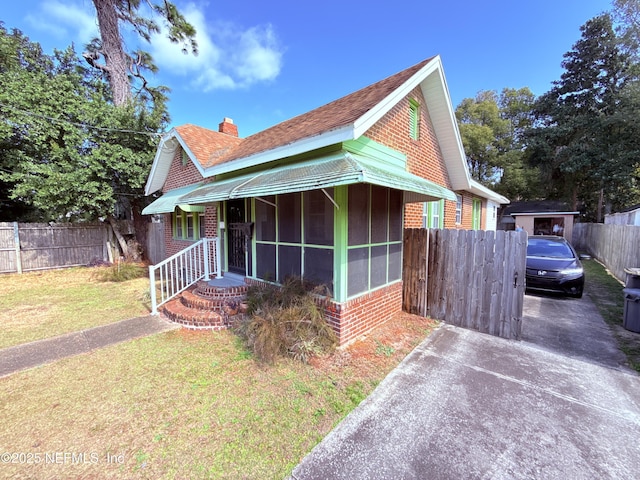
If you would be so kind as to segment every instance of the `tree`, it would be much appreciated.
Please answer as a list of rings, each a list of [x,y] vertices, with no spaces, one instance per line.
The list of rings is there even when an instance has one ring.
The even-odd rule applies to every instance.
[[[613,7],[612,16],[617,25],[616,30],[621,42],[622,47],[626,50],[629,55],[633,57],[636,64],[640,59],[640,54],[639,50],[640,44],[640,2],[637,0],[613,0]]]
[[[601,213],[598,203],[604,201],[619,207],[629,200],[634,172],[637,168],[637,105],[627,89],[634,81],[629,53],[622,49],[614,32],[610,15],[603,14],[588,21],[581,29],[582,37],[564,57],[562,65],[565,70],[551,90],[540,97],[536,105],[536,124],[528,137],[528,152],[530,161],[542,169],[548,189],[548,197],[569,201],[575,210],[581,203],[593,218],[598,218]]]
[[[499,158],[505,147],[505,139],[509,133],[509,123],[501,117],[496,93],[492,91],[481,91],[476,95],[475,99],[465,98],[456,109],[456,114],[468,164],[472,177],[485,184],[494,184],[498,180],[500,172]]]
[[[150,54],[142,50],[127,52],[120,26],[132,28],[139,38],[147,42],[151,42],[151,36],[161,32],[161,25],[155,21],[160,20],[165,28],[168,38],[174,43],[182,43],[182,53],[192,52],[197,55],[196,31],[172,3],[166,0],[154,3],[149,0],[143,3],[151,8],[151,13],[147,16],[140,15],[142,0],[93,0],[96,12],[100,35],[89,44],[83,55],[90,65],[97,68],[108,80],[114,105],[131,109],[131,101],[135,98],[142,103],[152,103],[156,112],[162,112],[165,116],[164,120],[168,123],[168,115],[165,109],[167,87],[150,87],[144,74],[149,71],[155,73],[157,69]],[[112,216],[108,216],[125,257],[131,255],[117,224]],[[134,224],[142,225],[140,202],[134,202],[132,210]],[[146,232],[136,229],[137,235],[141,239]],[[141,249],[140,245],[145,243],[140,241],[135,249]]]
[[[142,196],[142,189],[150,168],[149,159],[154,154],[156,133],[165,126],[164,106],[158,103],[154,109],[133,100],[123,107],[115,107],[111,101],[109,86],[84,66],[71,47],[50,55],[44,54],[39,44],[32,42],[19,31],[9,32],[0,24],[0,178],[7,186],[11,199],[36,209],[40,221],[64,221],[113,217],[116,204],[123,198],[135,199]]]
[[[480,182],[511,198],[517,199],[531,198],[537,190],[537,172],[523,160],[523,145],[524,131],[529,128],[532,122],[532,108],[535,98],[529,88],[518,89],[505,88],[499,95],[494,91],[482,91],[473,99],[464,99],[456,109],[456,113],[471,175]]]
[[[89,64],[97,68],[105,74],[111,87],[113,103],[118,106],[126,105],[132,98],[132,89],[136,86],[131,82],[137,82],[137,92],[143,94],[147,93],[153,98],[157,92],[149,86],[144,76],[145,71],[155,72],[157,68],[149,54],[141,50],[126,52],[121,29],[121,24],[131,27],[138,36],[146,42],[150,42],[152,34],[160,33],[161,27],[153,17],[160,18],[167,30],[167,36],[174,43],[181,43],[184,54],[190,51],[197,54],[196,32],[174,5],[166,0],[156,3],[147,0],[146,4],[151,8],[151,19],[140,15],[141,0],[93,0],[96,12],[100,35],[100,39],[95,39],[87,46],[87,50],[83,55]]]

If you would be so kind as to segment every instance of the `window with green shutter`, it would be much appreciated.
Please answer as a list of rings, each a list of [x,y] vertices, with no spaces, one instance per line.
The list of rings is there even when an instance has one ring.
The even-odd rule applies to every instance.
[[[442,198],[441,200],[430,202],[425,202],[423,208],[423,228],[444,228],[444,201]]]
[[[410,116],[410,123],[409,127],[410,133],[410,138],[416,140],[419,138],[419,130],[420,108],[419,103],[412,99],[409,100]]]

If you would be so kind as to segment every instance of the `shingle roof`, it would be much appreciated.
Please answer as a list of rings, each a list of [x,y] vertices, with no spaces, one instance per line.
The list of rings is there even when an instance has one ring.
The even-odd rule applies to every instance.
[[[293,143],[300,140],[313,137],[352,124],[377,105],[388,95],[392,93],[434,58],[434,56],[411,67],[339,99],[250,136],[243,140],[191,125],[175,127],[197,157],[200,164],[205,168],[243,158]],[[215,143],[219,139],[219,135],[237,140],[236,144],[228,143],[221,145]],[[189,139],[183,135],[183,131],[187,132]],[[198,147],[191,147],[193,141]],[[210,142],[209,146],[204,144]],[[196,153],[196,149],[201,153]]]
[[[215,152],[227,152],[231,150],[244,140],[233,136],[190,124],[186,124],[175,128],[175,129],[186,144],[191,152],[195,155],[197,160],[201,165],[205,166],[211,156]]]

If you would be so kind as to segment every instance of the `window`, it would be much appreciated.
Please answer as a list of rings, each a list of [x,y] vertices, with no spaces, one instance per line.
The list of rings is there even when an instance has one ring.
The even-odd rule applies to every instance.
[[[204,207],[190,207],[194,210],[187,212],[178,207],[177,206],[172,215],[173,234],[173,238],[179,240],[191,240],[195,241],[205,237],[205,216],[204,211],[198,211]]]
[[[436,201],[430,202],[425,202],[423,208],[423,228],[443,228],[444,210],[444,200],[440,200]]]
[[[463,199],[461,195],[457,194],[456,195],[456,204],[455,219],[455,223],[457,224],[461,224],[462,222],[462,211]]]
[[[410,134],[410,138],[416,140],[419,138],[419,130],[420,110],[418,102],[410,98],[409,103],[410,123],[409,128]]]
[[[205,223],[205,217],[204,213],[200,213],[198,214],[199,234],[199,238],[205,238],[206,236]]]

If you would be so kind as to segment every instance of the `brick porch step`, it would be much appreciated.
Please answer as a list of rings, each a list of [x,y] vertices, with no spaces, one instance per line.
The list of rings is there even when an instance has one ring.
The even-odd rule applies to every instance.
[[[228,326],[222,314],[216,311],[209,309],[194,308],[184,304],[181,296],[171,300],[161,307],[163,314],[170,320],[187,328],[199,329],[204,328],[216,330],[227,328]]]
[[[234,316],[246,313],[247,307],[245,300],[246,293],[248,289],[247,285],[227,287],[211,286],[205,282],[201,282],[195,287],[184,291],[179,296],[162,306],[161,310],[169,320],[182,325],[187,328],[192,328],[196,329],[205,328],[217,330],[229,327]]]

